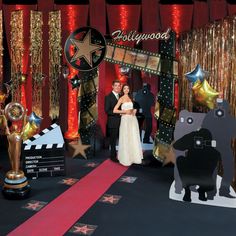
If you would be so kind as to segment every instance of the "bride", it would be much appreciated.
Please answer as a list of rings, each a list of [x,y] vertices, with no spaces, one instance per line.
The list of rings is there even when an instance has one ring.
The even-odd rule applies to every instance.
[[[129,90],[130,92],[129,86],[125,84],[124,86],[123,84],[122,91],[123,95],[118,101],[118,102],[114,108],[113,112],[121,115],[121,121],[119,129],[119,140],[118,159],[121,164],[125,166],[129,166],[133,163],[137,164],[141,164],[142,162],[143,156],[140,138],[139,128],[137,119],[135,115],[136,111],[133,107],[133,103],[129,95]],[[121,106],[121,110],[119,110],[120,105]]]

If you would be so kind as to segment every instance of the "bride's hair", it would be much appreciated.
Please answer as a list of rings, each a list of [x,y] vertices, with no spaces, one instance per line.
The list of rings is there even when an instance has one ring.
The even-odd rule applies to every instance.
[[[128,84],[123,84],[121,92],[121,96],[125,95],[124,94],[123,89],[124,91],[124,87],[128,87],[129,89],[129,93],[128,94],[129,98],[133,101],[133,99],[130,87]]]

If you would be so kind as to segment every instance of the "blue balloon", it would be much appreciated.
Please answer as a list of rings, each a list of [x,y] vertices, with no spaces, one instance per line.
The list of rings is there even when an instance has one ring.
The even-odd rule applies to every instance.
[[[29,123],[33,123],[33,122],[38,126],[40,126],[42,119],[42,118],[38,116],[33,112],[32,112],[29,117],[28,119]]]
[[[202,82],[204,81],[204,77],[207,77],[209,74],[209,72],[205,71],[201,68],[199,64],[197,64],[196,68],[192,71],[185,74],[186,77],[188,81],[194,84],[197,80],[200,80]]]

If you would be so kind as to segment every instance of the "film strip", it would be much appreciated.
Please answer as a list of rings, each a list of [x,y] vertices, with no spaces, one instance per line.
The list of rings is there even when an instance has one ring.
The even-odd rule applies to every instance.
[[[82,98],[86,98],[88,100],[92,99],[94,96],[96,97],[98,89],[98,74],[96,69],[94,70],[96,71],[95,73],[91,73],[89,76],[84,74],[84,72],[79,72],[79,76],[81,79],[81,83],[79,93],[79,101],[80,103]]]
[[[168,69],[170,64],[172,65],[173,63],[173,68],[172,72],[173,76],[178,76],[178,61],[173,58],[168,56],[137,49],[136,49],[129,47],[108,42],[107,44],[107,48],[106,55],[104,59],[106,61],[124,66],[134,69],[136,69],[151,73],[152,74],[158,75],[163,74],[168,74],[170,70],[166,70]]]
[[[89,72],[79,72],[79,77],[81,78],[81,82],[79,95],[78,99],[80,104],[80,129],[85,129],[85,130],[93,126],[96,122],[98,116],[97,111],[97,106],[96,99],[98,88],[98,74],[97,69],[95,69]]]

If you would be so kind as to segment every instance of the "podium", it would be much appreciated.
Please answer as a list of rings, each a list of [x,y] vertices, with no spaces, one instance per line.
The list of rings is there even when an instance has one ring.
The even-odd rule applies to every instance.
[[[24,147],[23,154],[23,169],[27,177],[35,179],[39,177],[48,176],[56,176],[65,175],[65,145],[62,133],[60,127],[56,124],[52,124],[51,126],[45,129],[31,138],[23,142]]]

